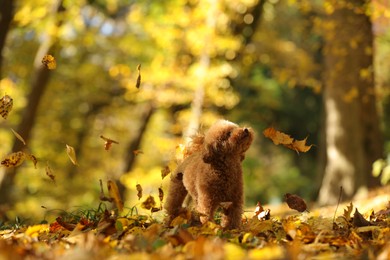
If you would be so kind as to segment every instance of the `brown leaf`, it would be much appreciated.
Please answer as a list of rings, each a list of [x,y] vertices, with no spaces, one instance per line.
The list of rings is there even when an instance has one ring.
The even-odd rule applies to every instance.
[[[107,186],[109,194],[110,198],[111,197],[115,204],[118,209],[119,213],[123,211],[124,204],[121,198],[119,190],[117,185],[114,181],[108,180],[107,182]]]
[[[42,64],[44,64],[47,69],[52,70],[56,69],[56,61],[54,57],[52,55],[49,54],[45,55],[42,59]]]
[[[361,213],[360,214],[358,210],[356,207],[355,212],[353,218],[353,222],[352,222],[355,227],[359,227],[370,226],[371,224],[370,222],[365,219]]]
[[[155,208],[156,204],[155,200],[153,196],[149,195],[145,201],[143,203],[142,201],[141,207],[145,209],[151,210],[151,209]]]
[[[142,192],[143,190],[141,185],[139,184],[137,184],[136,187],[138,200],[140,200],[142,197]]]
[[[111,147],[114,142],[114,144],[118,144],[120,143],[116,141],[109,138],[107,138],[101,135],[100,138],[102,138],[105,142],[105,150],[107,150],[108,151]]]
[[[285,193],[285,198],[287,205],[288,203],[289,208],[296,210],[300,212],[302,212],[306,210],[307,208],[307,206],[304,200],[300,197],[298,195],[292,194],[287,193],[286,195]]]
[[[5,119],[7,119],[9,113],[12,109],[13,105],[13,99],[8,95],[4,95],[0,100],[0,115]]]
[[[33,163],[35,168],[37,168],[36,166],[38,162],[37,158],[34,156],[35,155],[25,153],[26,157],[26,159],[31,160]]]
[[[47,162],[46,168],[45,171],[46,169],[46,174],[54,183],[56,182],[55,179],[55,174],[54,176],[53,171],[52,169]]]
[[[168,165],[164,167],[161,171],[161,174],[163,180],[171,171]]]
[[[351,218],[351,214],[353,209],[353,205],[352,202],[351,202],[344,211],[343,215],[348,222]]]
[[[163,202],[164,194],[162,187],[160,187],[158,189],[159,193],[159,197],[161,204]]]
[[[140,71],[141,69],[141,65],[140,63],[137,67],[138,74],[136,84],[136,85],[137,90],[140,86],[141,82],[141,75]]]
[[[263,131],[264,136],[272,140],[275,145],[277,145],[281,144],[288,148],[296,151],[297,152],[306,152],[310,150],[312,146],[313,145],[307,146],[306,144],[307,136],[305,139],[301,140],[295,140],[288,135],[279,131],[278,131],[271,127],[269,127]]]
[[[66,144],[66,151],[72,163],[77,166],[78,164],[75,151],[73,147]]]
[[[134,150],[133,153],[135,156],[140,155],[138,154],[143,154],[143,151],[139,150]]]
[[[266,220],[270,219],[271,215],[270,214],[270,209],[264,210],[264,208],[262,207],[260,202],[258,202],[254,212],[254,217],[257,217],[259,221],[260,220]]]

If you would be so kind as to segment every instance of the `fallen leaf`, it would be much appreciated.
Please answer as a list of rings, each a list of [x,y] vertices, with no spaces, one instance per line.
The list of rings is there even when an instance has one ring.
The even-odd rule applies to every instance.
[[[109,138],[107,138],[102,135],[99,137],[102,138],[104,141],[105,139],[105,150],[107,150],[108,151],[111,147],[114,142],[114,144],[118,144],[120,143],[116,141]]]
[[[307,208],[307,206],[304,200],[300,197],[298,195],[287,193],[286,195],[285,193],[285,198],[287,205],[288,203],[289,208],[296,210],[300,212],[302,212],[306,210]]]
[[[307,146],[306,144],[307,136],[305,139],[301,140],[295,140],[288,135],[279,131],[278,131],[272,127],[269,127],[263,131],[263,135],[268,138],[272,140],[275,145],[277,145],[281,144],[290,149],[294,150],[299,153],[300,152],[306,152],[310,150],[312,146],[313,145]]]
[[[360,227],[369,226],[372,224],[367,220],[363,217],[363,216],[358,210],[356,207],[352,222],[355,227]]]
[[[170,166],[166,166],[161,170],[161,175],[163,180],[171,171],[169,167]]]
[[[66,144],[66,151],[71,161],[74,165],[78,165],[77,158],[76,160],[76,155],[75,151],[73,147]]]
[[[52,55],[49,54],[45,55],[42,59],[42,64],[44,64],[47,69],[52,70],[56,69],[56,61],[54,57]]]
[[[271,216],[270,213],[270,209],[264,210],[265,209],[261,206],[260,202],[258,202],[254,212],[254,217],[256,217],[261,221],[265,220],[269,220]]]
[[[353,209],[353,205],[351,201],[350,203],[344,211],[343,215],[347,221],[348,222],[351,218],[351,214]]]
[[[26,143],[24,139],[23,139],[21,135],[20,135],[15,131],[11,128],[11,130],[18,140],[20,140],[25,146],[26,144]]]
[[[1,165],[6,166],[4,167],[8,168],[16,167],[22,164],[26,158],[26,154],[24,152],[20,151],[9,154],[1,161]]]
[[[140,86],[141,82],[141,75],[140,71],[141,69],[141,65],[140,63],[137,67],[138,74],[136,84],[136,85],[137,90]]]
[[[114,181],[108,180],[107,182],[107,186],[109,194],[109,195],[113,200],[118,209],[119,212],[122,212],[123,210],[124,204],[121,198],[119,190],[117,185]]]
[[[12,109],[13,105],[13,99],[8,95],[4,95],[0,100],[0,115],[5,119],[7,119],[9,113]]]
[[[137,184],[136,187],[138,200],[140,200],[142,197],[142,192],[143,190],[141,185],[139,184]]]

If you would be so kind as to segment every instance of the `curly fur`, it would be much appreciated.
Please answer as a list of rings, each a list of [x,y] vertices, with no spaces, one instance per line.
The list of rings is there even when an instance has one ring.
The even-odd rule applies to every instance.
[[[245,152],[250,146],[253,140],[253,131],[249,128],[242,128],[231,122],[224,120],[220,120],[210,127],[204,136],[199,135],[194,138],[192,143],[187,150],[188,152],[183,161],[172,175],[167,199],[165,205],[168,215],[169,222],[181,213],[183,209],[182,204],[188,193],[194,201],[196,211],[200,214],[200,221],[203,223],[213,220],[215,210],[224,202],[229,202],[227,207],[223,207],[223,214],[221,224],[224,228],[232,229],[240,227],[244,201],[242,169],[241,163],[245,156]]]

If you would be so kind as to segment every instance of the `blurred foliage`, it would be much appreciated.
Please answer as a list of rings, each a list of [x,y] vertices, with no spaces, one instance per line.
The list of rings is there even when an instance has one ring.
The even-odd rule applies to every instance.
[[[262,2],[257,0],[227,1],[176,0],[170,1],[135,1],[113,0],[64,1],[63,23],[59,30],[53,30],[53,19],[49,11],[53,2],[46,0],[17,0],[15,4],[15,15],[4,52],[5,58],[0,90],[14,98],[14,107],[7,120],[0,120],[0,156],[4,157],[11,152],[14,135],[10,129],[18,125],[26,100],[33,71],[33,59],[39,45],[44,41],[47,34],[54,35],[60,43],[56,69],[52,71],[50,83],[39,107],[39,114],[27,149],[39,159],[37,169],[25,162],[20,168],[14,190],[20,201],[7,213],[10,218],[19,215],[40,218],[45,210],[42,206],[48,209],[75,207],[86,205],[98,205],[99,179],[119,178],[128,189],[124,208],[140,205],[137,196],[136,184],[142,184],[144,194],[158,197],[158,188],[162,185],[165,191],[169,177],[161,180],[161,170],[168,164],[173,171],[175,164],[176,147],[183,141],[182,135],[190,120],[190,109],[195,90],[202,82],[206,88],[201,121],[203,130],[220,117],[253,127],[257,133],[256,141],[244,161],[247,205],[255,205],[257,201],[279,201],[286,192],[298,194],[308,199],[314,198],[319,184],[317,167],[320,156],[322,114],[321,81],[321,33],[323,8],[330,8],[323,1],[293,0],[286,1],[272,0]],[[387,8],[374,6],[373,13],[376,34],[376,70],[381,97],[384,119],[389,116],[389,74],[390,30],[385,26],[390,16]],[[267,126],[274,126],[299,139],[308,138],[308,143],[317,145],[308,153],[299,155],[292,151],[275,146],[260,134]],[[143,112],[148,105],[155,107],[151,120],[148,124],[134,165],[128,173],[124,172],[127,155],[132,153],[127,147],[137,136],[144,119]],[[66,145],[74,146],[79,166],[72,165],[66,153]],[[102,135],[117,141],[109,151],[105,150]],[[142,65],[140,89],[136,88],[138,63]],[[57,182],[52,182],[45,172],[48,163]],[[207,55],[211,62],[206,69],[202,64],[202,55]],[[255,6],[263,3],[262,13],[251,13]],[[260,16],[257,26],[252,26],[256,15]],[[389,120],[384,120],[384,129],[388,129]],[[386,140],[390,140],[390,132],[385,130]]]

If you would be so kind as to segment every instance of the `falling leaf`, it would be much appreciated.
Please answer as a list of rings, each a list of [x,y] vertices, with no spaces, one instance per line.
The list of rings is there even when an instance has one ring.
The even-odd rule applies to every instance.
[[[263,131],[264,136],[272,140],[275,145],[277,145],[281,144],[290,149],[294,150],[299,153],[300,152],[306,152],[310,150],[312,146],[313,145],[307,146],[306,144],[307,136],[305,139],[301,140],[295,140],[288,135],[279,131],[278,131],[272,127],[269,127]]]
[[[78,165],[77,158],[76,160],[76,155],[75,151],[73,147],[66,144],[66,151],[71,161],[74,165]]]
[[[163,180],[171,171],[169,167],[170,166],[165,166],[161,171],[161,176]]]
[[[114,181],[108,180],[107,182],[107,186],[109,194],[109,195],[113,200],[118,209],[119,212],[122,212],[123,210],[124,204],[121,198],[119,190],[117,185]]]
[[[137,184],[136,187],[136,189],[138,193],[137,194],[138,199],[139,201],[142,197],[142,192],[143,190],[140,184]]]
[[[34,156],[35,155],[25,153],[26,157],[26,159],[31,160],[33,163],[35,168],[37,168],[36,166],[38,162],[37,158]]]
[[[143,151],[139,150],[134,150],[133,153],[135,156],[140,155],[138,154],[143,154]]]
[[[0,115],[5,119],[7,119],[9,113],[12,109],[13,105],[13,99],[8,95],[4,95],[0,100]]]
[[[141,75],[140,71],[141,69],[141,65],[140,63],[137,67],[138,74],[136,84],[136,85],[137,90],[140,86],[141,82]]]
[[[156,204],[155,200],[153,196],[149,195],[143,203],[142,201],[141,207],[145,209],[152,210],[150,209],[155,208]]]
[[[161,204],[163,202],[164,194],[162,187],[160,187],[158,189],[159,193],[159,197]]]
[[[100,138],[103,138],[101,139],[105,140],[105,150],[109,150],[114,142],[114,144],[120,144],[117,141],[107,138],[101,135]]]
[[[8,168],[16,167],[22,164],[26,158],[26,154],[24,152],[20,151],[14,153],[12,153],[7,156],[1,161],[1,165],[6,166],[4,167]]]
[[[306,210],[307,208],[307,206],[304,200],[300,197],[298,195],[287,193],[286,195],[285,193],[285,198],[287,205],[288,203],[289,208],[296,210],[300,212],[302,212]]]
[[[101,179],[99,179],[100,187],[101,191],[99,199],[102,201],[107,201],[112,202],[113,200],[112,198],[108,197],[105,196],[103,188],[103,183]]]
[[[11,128],[11,130],[18,140],[20,140],[25,146],[26,144],[25,140],[20,136],[22,135],[20,135],[15,131]]]
[[[45,170],[46,170],[46,174],[54,183],[56,182],[55,179],[55,174],[54,176],[52,168],[49,166],[48,162],[47,162]]]
[[[44,64],[47,69],[52,70],[56,69],[56,61],[54,57],[52,55],[49,54],[45,55],[42,59],[42,64]]]

